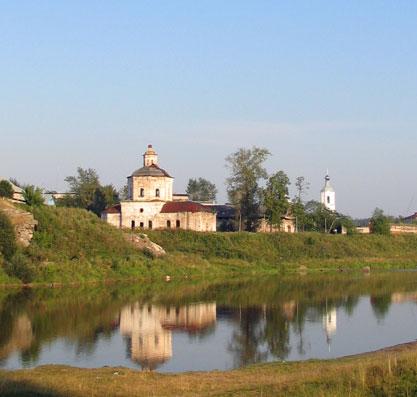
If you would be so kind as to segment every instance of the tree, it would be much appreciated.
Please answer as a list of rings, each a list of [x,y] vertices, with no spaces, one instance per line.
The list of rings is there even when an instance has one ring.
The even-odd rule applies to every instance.
[[[270,154],[268,150],[264,148],[253,147],[249,149],[242,148],[228,156],[226,159],[226,167],[229,168],[231,175],[226,181],[229,200],[235,207],[239,223],[239,230],[241,230],[243,224],[246,231],[256,231],[259,221],[260,203],[262,196],[262,190],[259,185],[259,182],[267,178],[267,173],[263,164]]]
[[[10,260],[15,253],[17,249],[16,242],[16,237],[14,228],[8,217],[2,212],[0,212],[0,252],[6,260]]]
[[[116,190],[113,185],[109,185],[101,186],[97,172],[93,169],[83,169],[79,167],[76,176],[70,176],[65,179],[69,186],[69,193],[62,198],[57,200],[57,205],[62,206],[84,208],[95,213],[96,215],[100,216],[101,212],[107,207],[119,203],[119,194]]]
[[[68,196],[67,203],[70,204],[72,200],[72,206],[88,209],[93,203],[96,189],[100,188],[99,176],[95,170],[90,168],[88,169],[84,169],[78,166],[76,176],[69,176],[65,178],[65,182],[67,182],[69,186],[69,192],[73,194],[72,196]]]
[[[375,234],[388,235],[390,234],[391,225],[388,217],[384,215],[384,213],[382,209],[376,208],[374,211],[372,218],[370,220],[370,232]]]
[[[312,200],[307,202],[305,206],[306,219],[305,220],[305,229],[309,231],[313,231],[324,232],[326,233],[331,231],[331,229],[335,227],[337,219],[339,215],[335,212],[327,209],[322,203]]]
[[[264,199],[263,203],[265,208],[265,213],[268,223],[271,227],[279,228],[281,225],[282,217],[286,215],[290,206],[288,199],[289,192],[288,187],[290,183],[288,176],[283,171],[279,171],[269,178],[265,189],[264,190]]]
[[[32,206],[39,206],[44,204],[44,201],[43,192],[41,188],[33,186],[34,185],[25,185],[23,188],[23,197],[27,205]]]
[[[217,193],[217,189],[215,185],[209,181],[201,177],[197,179],[189,179],[186,191],[192,201],[215,201]]]
[[[12,185],[9,181],[5,180],[1,180],[0,183],[0,197],[9,198],[13,198],[14,190]]]
[[[307,216],[304,204],[303,199],[304,194],[309,190],[310,183],[305,181],[305,177],[300,176],[296,178],[295,187],[296,185],[296,195],[293,201],[291,211],[296,220],[296,225],[297,231],[301,230],[304,231],[307,220]]]
[[[107,185],[105,186],[99,187],[95,190],[92,203],[86,208],[93,212],[99,217],[103,211],[109,206],[111,206],[119,202],[119,198],[118,193],[115,188],[111,185]]]
[[[310,185],[310,183],[305,180],[305,177],[301,176],[300,176],[296,178],[296,182],[295,184],[297,193],[296,198],[299,202],[302,202],[303,196],[309,189]]]

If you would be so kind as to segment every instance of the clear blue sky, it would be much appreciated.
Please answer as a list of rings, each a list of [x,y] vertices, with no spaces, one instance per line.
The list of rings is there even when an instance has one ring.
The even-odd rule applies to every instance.
[[[74,174],[77,166],[96,168],[104,182],[122,186],[129,172],[139,167],[146,144],[153,143],[160,155],[161,165],[176,176],[175,191],[182,192],[189,177],[202,176],[214,181],[220,190],[220,201],[226,200],[224,180],[227,175],[223,159],[238,148],[255,145],[267,147],[273,154],[267,165],[270,171],[284,169],[292,179],[303,174],[311,183],[309,198],[318,198],[325,171],[329,168],[337,195],[338,210],[356,216],[367,216],[377,205],[393,215],[417,211],[417,1],[213,1],[139,1],[0,1],[0,97],[1,175],[59,190],[65,188],[64,177]]]

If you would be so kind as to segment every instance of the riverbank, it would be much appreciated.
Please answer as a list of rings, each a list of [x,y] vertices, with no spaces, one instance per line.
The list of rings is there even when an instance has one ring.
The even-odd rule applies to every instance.
[[[266,396],[271,395],[304,396],[318,395],[323,396],[368,396],[415,395],[417,391],[417,343],[409,343],[375,352],[334,360],[322,361],[316,360],[305,362],[263,364],[250,366],[242,369],[222,372],[217,371],[166,375],[152,372],[140,372],[124,368],[81,369],[63,366],[43,366],[32,370],[0,371],[0,395],[5,396],[132,396],[150,395],[155,396]]]
[[[21,248],[15,258],[11,260],[11,266],[5,266],[6,262],[0,258],[0,285],[18,284],[23,281],[36,284],[70,284],[124,280],[161,280],[168,276],[178,279],[205,279],[228,278],[238,276],[270,275],[298,271],[316,271],[331,270],[348,271],[369,266],[374,270],[395,269],[414,269],[417,264],[417,236],[411,235],[382,236],[370,235],[335,236],[316,233],[287,234],[283,233],[268,234],[238,233],[201,233],[177,230],[147,232],[151,240],[162,246],[167,252],[167,256],[156,258],[148,252],[140,250],[126,238],[130,231],[122,231],[103,222],[93,214],[81,209],[44,207],[30,209],[38,222],[38,226],[31,244],[28,248]]]

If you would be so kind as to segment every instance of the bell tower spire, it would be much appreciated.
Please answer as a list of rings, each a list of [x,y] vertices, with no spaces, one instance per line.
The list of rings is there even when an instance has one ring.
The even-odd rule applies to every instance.
[[[143,156],[144,162],[144,166],[147,167],[148,167],[154,164],[157,165],[158,165],[158,156],[151,144],[149,144],[146,151]]]
[[[333,188],[330,183],[330,177],[328,171],[327,172],[325,178],[325,184],[322,190],[321,191],[321,202],[325,207],[331,211],[336,211],[336,197],[335,192]]]

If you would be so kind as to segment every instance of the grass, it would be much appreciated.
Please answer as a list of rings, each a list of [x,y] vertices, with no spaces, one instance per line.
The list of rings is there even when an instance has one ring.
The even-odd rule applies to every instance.
[[[371,353],[334,360],[324,361],[313,360],[305,362],[264,364],[250,366],[243,369],[221,372],[216,371],[210,372],[175,374],[161,374],[150,372],[139,372],[124,368],[81,369],[63,366],[43,366],[32,370],[0,371],[0,395],[5,396],[162,396],[269,396],[273,395],[300,396],[412,396],[417,394],[417,343],[411,343]]]
[[[377,269],[415,268],[417,263],[417,236],[411,235],[382,236],[370,235],[336,236],[313,233],[303,233],[292,235],[284,233],[268,234],[236,233],[200,233],[188,231],[153,231],[147,232],[152,240],[164,247],[168,254],[164,257],[155,259],[135,248],[126,238],[125,232],[108,225],[91,213],[80,209],[42,206],[30,209],[40,224],[30,247],[21,251],[34,272],[33,283],[79,283],[128,279],[162,279],[167,275],[178,278],[204,278],[208,279],[246,275],[276,274],[297,270],[302,266],[314,271],[332,269],[359,269],[367,265]],[[0,269],[0,284],[16,282]]]
[[[328,235],[316,233],[301,233],[297,234],[277,233],[270,234],[236,233],[198,233],[186,231],[155,231],[148,234],[152,240],[164,247],[168,252],[185,255],[194,255],[212,263],[224,262],[240,267],[256,265],[256,269],[273,270],[271,271],[298,269],[302,264],[311,269],[327,269],[360,268],[370,264],[378,268],[415,268],[417,264],[417,235],[394,235],[390,236],[372,235]]]

